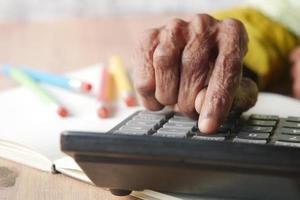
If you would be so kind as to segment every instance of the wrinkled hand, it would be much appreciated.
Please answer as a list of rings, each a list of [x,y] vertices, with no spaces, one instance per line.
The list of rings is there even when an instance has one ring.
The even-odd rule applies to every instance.
[[[151,110],[159,110],[167,105],[171,105],[175,107],[182,113],[195,118],[200,114],[198,125],[201,131],[207,133],[214,133],[227,116],[230,110],[241,111],[246,110],[255,104],[257,96],[257,87],[255,83],[249,79],[242,78],[242,60],[247,50],[247,34],[241,22],[233,19],[228,19],[219,21],[205,14],[200,14],[193,17],[191,21],[187,22],[179,19],[173,19],[163,27],[149,30],[144,34],[137,49],[136,65],[134,71],[134,81],[135,87],[145,107]]]

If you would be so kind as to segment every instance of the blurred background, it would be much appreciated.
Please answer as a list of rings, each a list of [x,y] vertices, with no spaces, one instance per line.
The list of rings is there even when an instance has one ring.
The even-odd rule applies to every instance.
[[[85,67],[100,62],[105,63],[107,58],[113,54],[117,54],[121,56],[128,67],[132,66],[132,55],[135,43],[140,33],[145,29],[162,25],[171,18],[176,17],[182,17],[186,19],[194,13],[205,12],[210,12],[214,10],[228,7],[242,3],[237,0],[134,0],[24,0],[0,0],[0,62],[31,67],[57,73],[63,73]],[[13,82],[0,77],[0,89],[8,89],[15,85]]]

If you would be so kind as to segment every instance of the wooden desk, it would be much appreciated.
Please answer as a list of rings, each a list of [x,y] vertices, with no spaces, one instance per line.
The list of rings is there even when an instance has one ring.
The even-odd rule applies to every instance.
[[[129,66],[131,62],[133,45],[138,37],[139,32],[147,28],[160,25],[171,16],[152,16],[144,17],[136,16],[120,17],[115,17],[95,19],[72,19],[60,21],[38,22],[24,23],[26,22],[6,23],[0,23],[0,62],[13,64],[30,66],[34,68],[57,72],[63,72],[80,68],[99,62],[106,61],[108,56],[115,53],[121,55]],[[0,169],[8,169],[17,174],[16,182],[9,187],[0,187],[0,199],[7,200],[22,199],[39,200],[52,200],[73,199],[98,200],[102,199],[113,200],[122,199],[113,196],[108,192],[101,189],[64,176],[59,174],[54,175],[43,172],[5,160],[0,159]],[[0,77],[0,90],[7,89],[15,85],[13,82]],[[136,199],[132,197],[121,198],[124,199]]]

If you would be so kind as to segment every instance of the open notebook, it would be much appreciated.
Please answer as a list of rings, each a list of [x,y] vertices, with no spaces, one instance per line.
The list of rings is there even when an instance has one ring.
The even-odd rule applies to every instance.
[[[120,103],[120,107],[112,118],[104,119],[99,119],[96,114],[97,101],[93,95],[84,95],[71,92],[61,89],[44,85],[47,90],[71,111],[71,116],[64,119],[60,118],[41,102],[29,91],[22,87],[17,88],[0,93],[0,157],[15,161],[44,171],[55,172],[59,172],[83,181],[92,183],[76,163],[72,159],[61,152],[59,144],[60,133],[64,130],[105,131],[109,130],[128,116],[142,107],[127,108]],[[291,98],[273,94],[261,93],[257,105],[248,112],[267,114],[274,114],[283,116],[290,115],[300,116],[300,102]],[[187,199],[199,199],[198,197],[192,196],[184,196],[169,194],[164,194],[148,190],[141,192],[133,192],[133,195],[145,199],[149,199],[153,200],[158,199],[170,200]],[[96,86],[93,92],[97,91],[97,83],[98,73],[100,65],[96,65],[71,74],[69,76],[90,81]]]

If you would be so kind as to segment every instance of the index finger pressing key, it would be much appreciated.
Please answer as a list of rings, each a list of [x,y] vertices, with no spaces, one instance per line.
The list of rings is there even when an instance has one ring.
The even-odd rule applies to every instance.
[[[247,36],[243,26],[240,22],[232,19],[226,19],[220,25],[220,31],[218,37],[218,44],[219,52],[212,75],[210,79],[205,98],[201,111],[199,119],[199,129],[205,133],[214,133],[227,116],[230,110],[237,89],[241,80],[242,68],[242,60],[245,53],[246,52]]]

